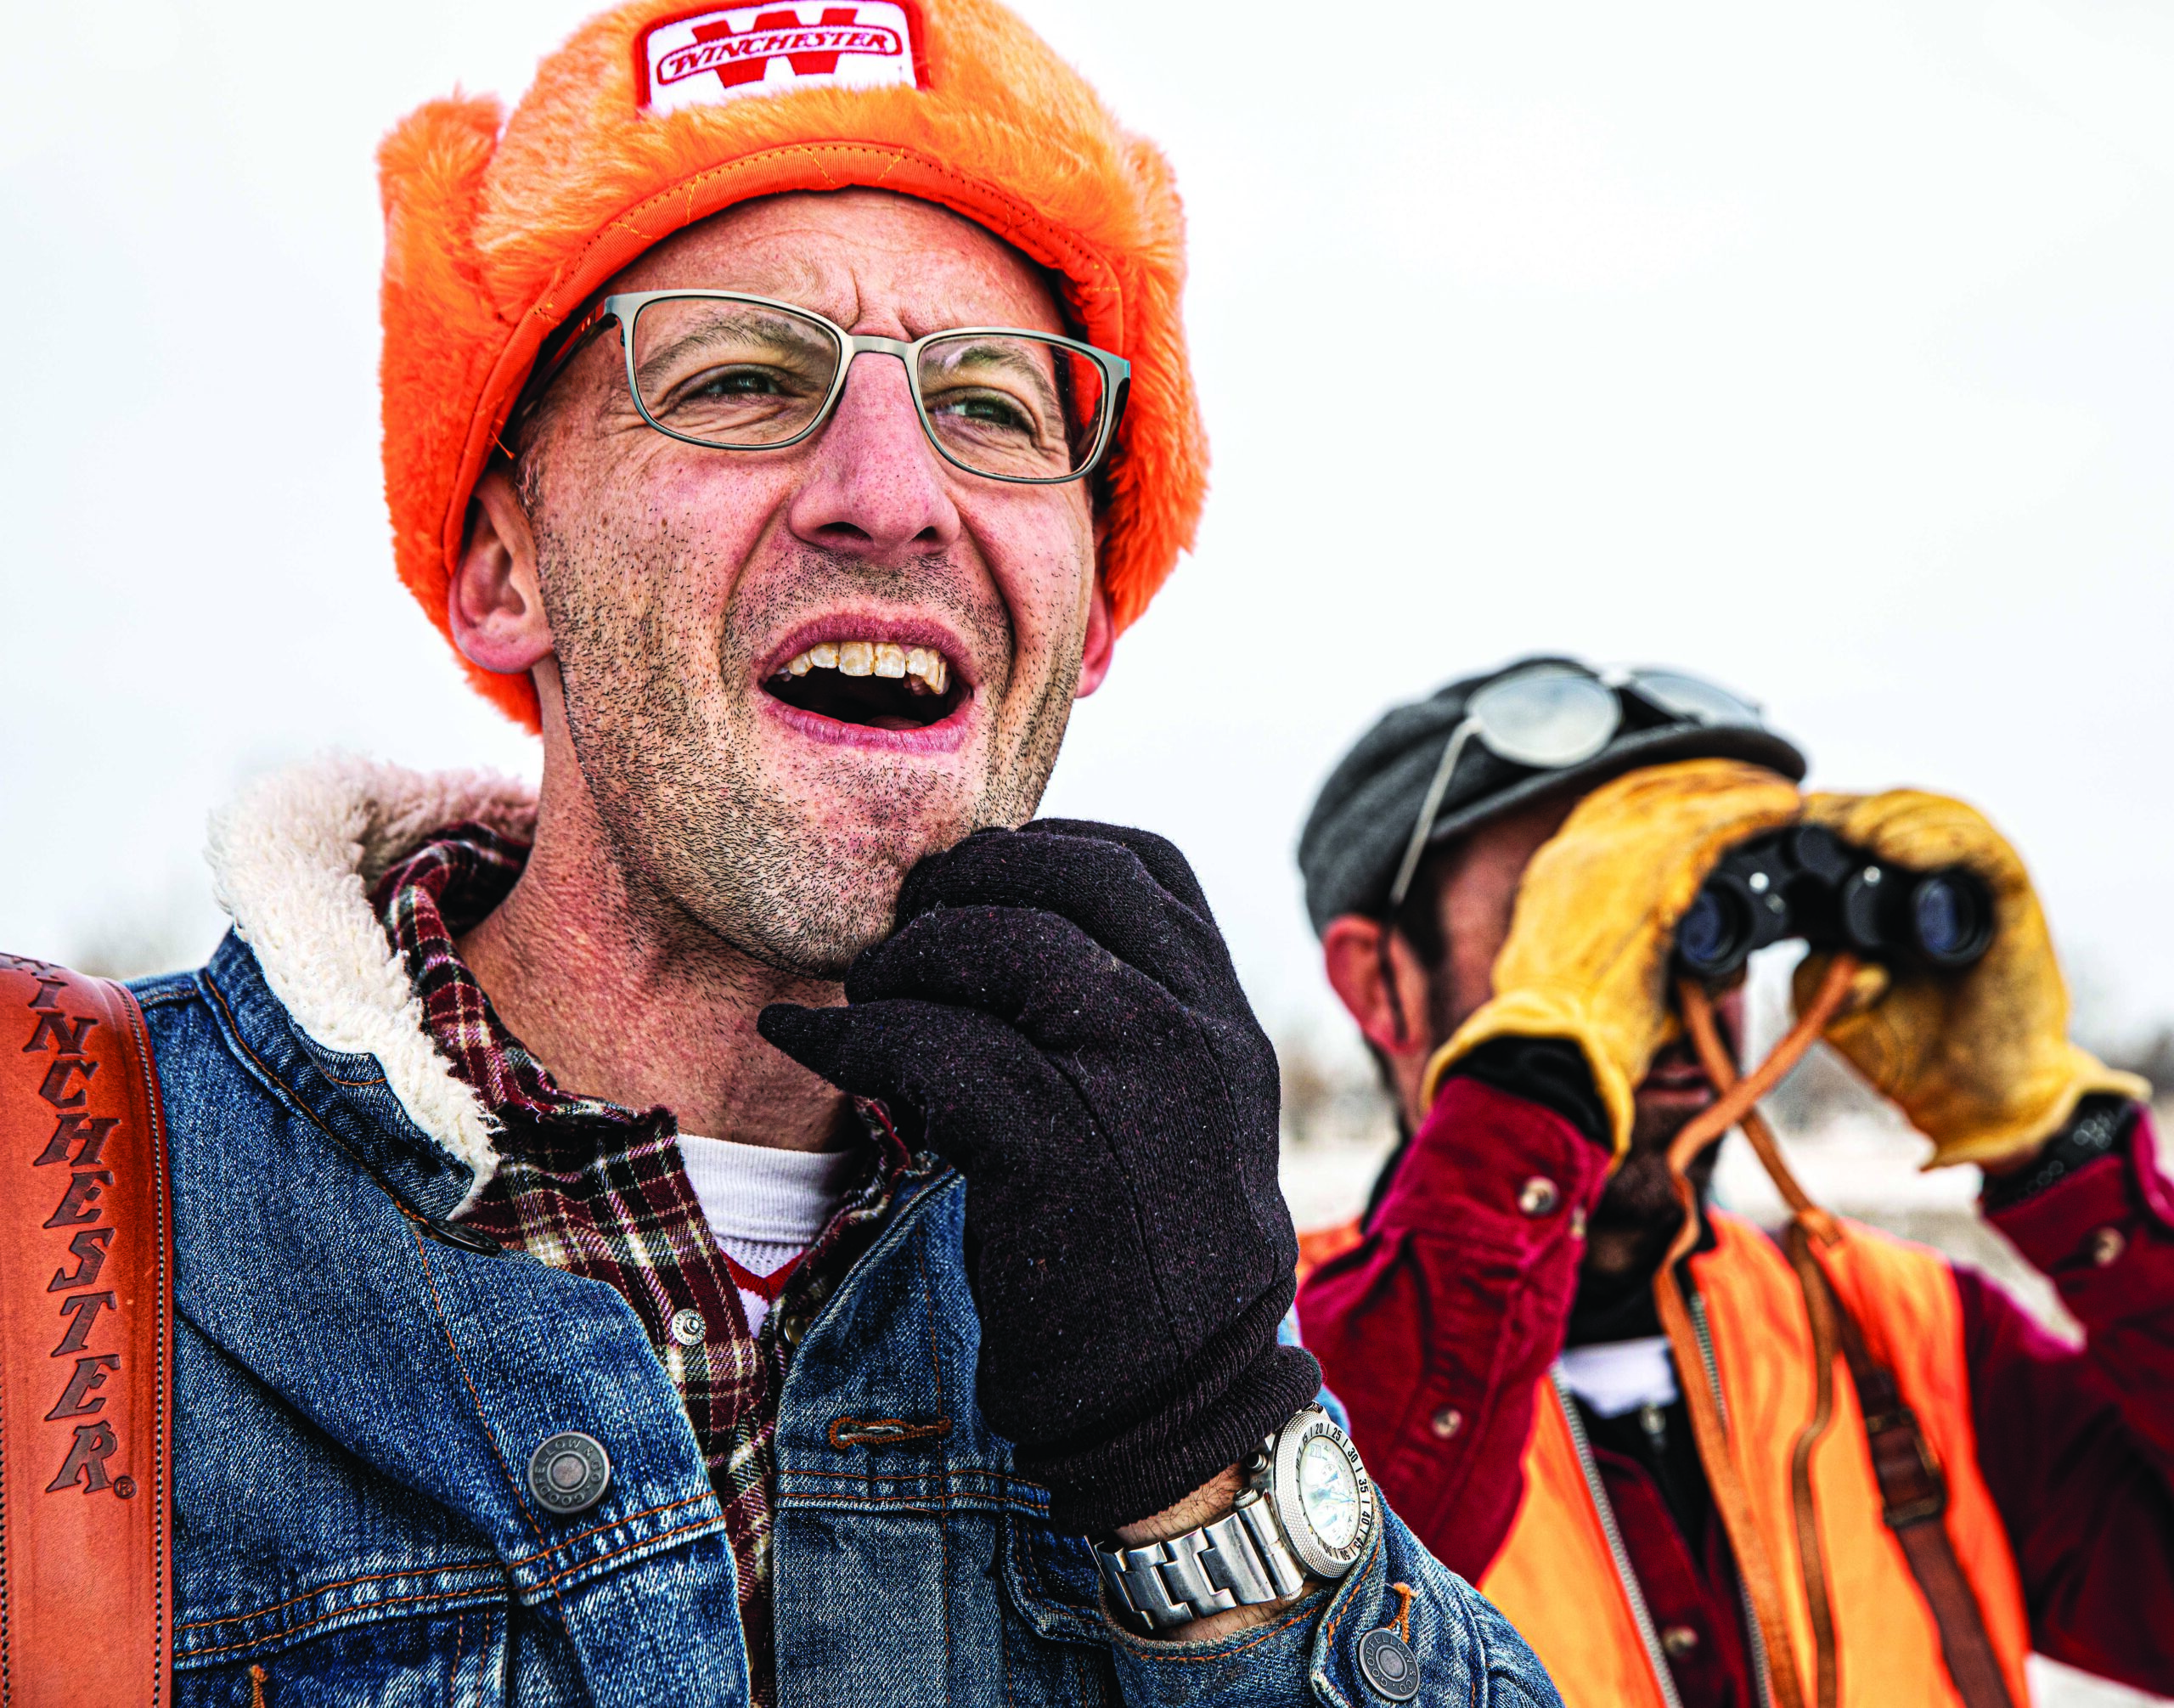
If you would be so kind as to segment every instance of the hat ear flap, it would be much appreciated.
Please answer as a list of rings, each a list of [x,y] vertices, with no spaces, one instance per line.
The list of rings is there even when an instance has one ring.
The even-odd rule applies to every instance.
[[[448,569],[430,505],[415,501],[442,486],[443,468],[459,462],[470,426],[466,403],[480,392],[484,376],[478,369],[504,342],[504,317],[488,295],[475,245],[487,179],[506,115],[495,97],[454,97],[425,104],[386,135],[377,153],[386,250],[380,303],[383,336],[380,370],[388,506],[396,521],[395,554],[402,579],[448,640]],[[532,688],[527,678],[495,676],[470,665],[468,673],[487,696],[532,729],[537,722]]]
[[[1207,435],[1192,387],[1183,330],[1181,297],[1186,273],[1184,214],[1168,157],[1146,138],[1129,138],[1126,164],[1152,223],[1135,238],[1136,252],[1122,262],[1126,298],[1124,341],[1130,353],[1134,404],[1124,443],[1113,459],[1108,482],[1123,521],[1107,540],[1101,565],[1120,633],[1140,616],[1174,567],[1179,552],[1191,550],[1206,494],[1208,458]]]

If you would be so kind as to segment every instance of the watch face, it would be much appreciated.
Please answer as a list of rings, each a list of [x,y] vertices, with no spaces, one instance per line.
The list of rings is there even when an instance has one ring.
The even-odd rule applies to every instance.
[[[1329,1437],[1317,1435],[1308,1440],[1300,1450],[1298,1459],[1299,1502],[1315,1533],[1327,1547],[1340,1550],[1349,1547],[1357,1534],[1360,1519],[1360,1500],[1358,1480],[1349,1458]]]
[[[1366,1553],[1378,1528],[1376,1497],[1355,1448],[1339,1428],[1316,1406],[1302,1410],[1273,1440],[1270,1485],[1277,1521],[1292,1551],[1307,1571],[1331,1580],[1343,1576]]]

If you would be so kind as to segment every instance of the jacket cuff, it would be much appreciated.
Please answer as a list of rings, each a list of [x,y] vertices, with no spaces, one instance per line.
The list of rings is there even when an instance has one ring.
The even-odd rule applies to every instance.
[[[2126,1105],[2126,1130],[2090,1157],[2049,1150],[2050,1177],[2030,1190],[1997,1197],[1990,1187],[1985,1196],[1986,1215],[2032,1265],[2055,1281],[2065,1303],[2089,1330],[2119,1319],[2138,1308],[2160,1310],[2174,1281],[2174,1187],[2161,1167],[2151,1113],[2144,1105]]]
[[[1580,1223],[1599,1197],[1611,1166],[1612,1154],[1563,1114],[1530,1097],[1497,1087],[1474,1075],[1457,1073],[1446,1080],[1400,1161],[1368,1231],[1386,1232],[1402,1226],[1436,1232],[1469,1224],[1475,1209],[1494,1213],[1506,1226],[1530,1226],[1537,1240],[1550,1237],[1563,1209],[1575,1212],[1569,1220]]]

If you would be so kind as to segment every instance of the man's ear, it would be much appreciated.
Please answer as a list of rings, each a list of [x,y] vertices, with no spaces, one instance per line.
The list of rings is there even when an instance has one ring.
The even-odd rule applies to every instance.
[[[1369,1041],[1391,1057],[1423,1056],[1431,1045],[1426,1019],[1428,1010],[1428,976],[1418,956],[1404,938],[1377,920],[1359,915],[1343,915],[1330,921],[1321,938],[1325,967],[1331,985]],[[1394,984],[1398,1006],[1393,1006],[1383,973],[1384,960]]]
[[[469,537],[448,583],[448,617],[454,642],[466,659],[498,674],[525,674],[553,654],[554,645],[541,595],[532,530],[509,473],[500,466],[487,468],[475,488]]]
[[[1098,574],[1091,593],[1079,685],[1074,694],[1081,699],[1095,692],[1106,679],[1112,663],[1116,631],[1112,607],[1107,590]]]

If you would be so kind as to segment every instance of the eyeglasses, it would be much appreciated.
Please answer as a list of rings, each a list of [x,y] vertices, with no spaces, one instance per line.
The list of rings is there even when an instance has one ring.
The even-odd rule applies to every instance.
[[[652,291],[609,295],[566,334],[563,346],[529,386],[515,419],[528,414],[579,352],[609,324],[618,326],[628,389],[645,423],[688,444],[728,450],[780,450],[806,441],[826,423],[843,392],[853,359],[868,352],[895,357],[904,364],[919,420],[935,450],[954,466],[992,479],[1028,484],[1059,484],[1090,475],[1104,459],[1124,410],[1130,378],[1128,361],[1077,340],[1015,328],[955,328],[908,341],[853,334],[815,313],[764,297],[718,291]]]
[[[1605,749],[1624,722],[1623,696],[1634,695],[1672,720],[1709,727],[1765,727],[1759,706],[1694,676],[1664,671],[1614,670],[1595,675],[1561,664],[1539,664],[1496,679],[1474,692],[1445,744],[1389,893],[1384,917],[1394,919],[1406,898],[1457,765],[1473,739],[1510,763],[1542,769],[1564,769],[1584,763]]]

